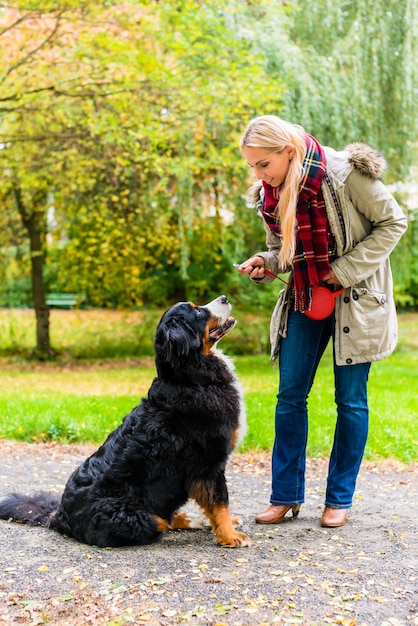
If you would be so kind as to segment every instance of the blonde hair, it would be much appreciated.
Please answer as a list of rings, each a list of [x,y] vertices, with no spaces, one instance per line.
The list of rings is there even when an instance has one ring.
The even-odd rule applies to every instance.
[[[295,151],[289,163],[289,168],[280,193],[280,198],[274,213],[275,218],[280,222],[282,237],[282,245],[278,256],[280,264],[284,267],[293,263],[296,239],[296,209],[302,173],[302,167],[306,152],[305,130],[301,126],[285,121],[275,115],[268,115],[255,118],[251,120],[241,138],[239,146],[242,152],[244,147],[262,148],[272,152],[280,153],[288,146],[292,146]]]

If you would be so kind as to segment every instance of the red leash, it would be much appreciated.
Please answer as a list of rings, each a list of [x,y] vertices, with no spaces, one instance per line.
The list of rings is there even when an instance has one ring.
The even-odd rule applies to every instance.
[[[344,292],[344,286],[335,291],[332,291],[325,286],[318,285],[312,288],[312,295],[309,310],[304,310],[303,312],[306,316],[316,320],[320,320],[329,316],[334,310],[336,297],[340,295]],[[274,273],[264,268],[264,273],[272,276],[287,285],[289,285],[289,283]],[[238,268],[242,267],[238,264],[234,264],[234,267]]]
[[[264,268],[263,267],[265,274],[266,274],[270,275],[287,285],[291,285],[290,284],[279,276],[268,270]],[[242,267],[241,264],[234,263],[233,266],[238,269]]]

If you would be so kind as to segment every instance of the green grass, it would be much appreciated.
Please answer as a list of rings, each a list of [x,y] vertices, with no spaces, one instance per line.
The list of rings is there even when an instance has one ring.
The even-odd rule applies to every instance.
[[[418,354],[409,354],[407,359],[404,352],[400,351],[384,361],[373,363],[370,374],[369,389],[370,426],[365,458],[371,460],[393,458],[405,463],[418,460],[418,406],[417,401],[418,377]],[[259,357],[242,357],[236,359],[238,374],[244,386],[247,408],[248,434],[242,450],[261,449],[271,449],[274,436],[274,415],[278,382],[278,371],[267,364]],[[331,450],[336,418],[336,408],[334,402],[334,389],[331,354],[327,351],[320,365],[309,399],[309,420],[308,455],[312,457],[329,456]]]
[[[155,374],[152,360],[148,360],[131,367],[116,367],[111,363],[104,369],[103,364],[77,365],[55,368],[51,365],[34,365],[29,369],[26,365],[23,369],[8,365],[0,370],[0,438],[37,442],[51,440],[67,442],[101,442],[120,422],[125,414],[135,406],[146,392]]]
[[[67,362],[39,365],[22,361],[0,365],[0,438],[37,442],[52,440],[63,442],[89,442],[100,443],[120,422],[122,418],[145,394],[155,374],[153,360],[149,358],[140,361],[117,363],[102,361],[94,363]],[[418,405],[417,400],[418,378],[418,314],[400,316],[400,340],[398,348],[390,358],[372,365],[369,385],[370,431],[365,458],[372,460],[391,458],[407,463],[418,460]],[[274,436],[274,414],[279,371],[270,363],[267,355],[235,357],[237,372],[244,388],[247,409],[248,435],[240,450],[271,450]],[[335,424],[335,408],[331,357],[329,349],[321,362],[309,401],[309,428],[308,455],[312,457],[329,456]],[[77,341],[89,341],[81,331],[82,323],[77,324]],[[65,333],[71,337],[71,324],[65,324]],[[225,339],[223,348],[228,352],[228,339]],[[114,324],[116,319],[112,314],[109,319]],[[101,312],[103,320],[108,317]]]

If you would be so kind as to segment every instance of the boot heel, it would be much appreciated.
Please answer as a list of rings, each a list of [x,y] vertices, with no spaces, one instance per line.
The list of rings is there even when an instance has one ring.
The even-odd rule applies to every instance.
[[[283,522],[287,513],[291,510],[293,514],[293,518],[297,517],[297,516],[302,505],[298,504],[296,505],[273,505],[269,506],[267,510],[255,516],[255,520],[257,523],[270,524],[277,524]]]
[[[292,506],[292,516],[293,518],[297,518],[301,508],[301,504],[296,505]]]

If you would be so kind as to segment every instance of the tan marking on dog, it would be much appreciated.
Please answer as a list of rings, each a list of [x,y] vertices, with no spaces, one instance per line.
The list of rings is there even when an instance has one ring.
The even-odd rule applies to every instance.
[[[219,323],[219,318],[211,316],[209,319],[206,326],[205,331],[202,342],[202,353],[206,355],[210,353],[214,343],[216,343],[210,338],[209,334],[212,329],[217,327]]]
[[[154,516],[154,519],[157,525],[157,529],[156,527],[157,532],[162,533],[166,532],[170,529],[170,525],[168,521],[158,516]]]
[[[214,496],[213,487],[213,483],[207,483],[202,480],[200,481],[195,481],[191,486],[189,490],[189,497],[195,500],[200,507],[205,511],[210,506],[209,503],[213,501]]]
[[[173,519],[170,525],[170,529],[173,530],[178,530],[189,529],[191,528],[190,521],[190,520],[186,513],[182,512],[174,515]]]
[[[235,450],[236,446],[237,448],[239,437],[239,424],[238,426],[233,432],[231,438],[231,450]]]
[[[250,540],[247,535],[236,531],[234,527],[234,522],[237,523],[237,518],[232,518],[230,512],[229,506],[225,504],[214,505],[210,504],[214,501],[213,485],[205,483],[203,480],[195,483],[189,493],[189,496],[195,500],[203,510],[210,522],[213,531],[219,544],[228,547],[238,547],[250,545]]]
[[[214,342],[211,341],[209,337],[209,333],[210,329],[209,326],[206,326],[205,331],[202,342],[202,354],[207,355],[210,353],[212,347]]]
[[[233,518],[231,518],[229,507],[225,505],[219,505],[209,509],[205,509],[205,513],[208,517],[216,537],[219,544],[225,547],[229,547],[233,548],[246,546],[250,545],[250,538],[244,533],[239,532],[234,529]]]

